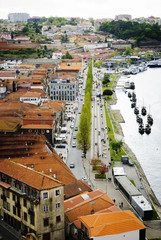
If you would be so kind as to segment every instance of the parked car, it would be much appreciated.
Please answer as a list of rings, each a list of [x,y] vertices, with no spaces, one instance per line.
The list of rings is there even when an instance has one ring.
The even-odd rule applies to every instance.
[[[73,137],[73,139],[76,139],[76,134],[74,134]]]
[[[67,146],[63,145],[56,145],[56,148],[65,148]]]
[[[75,168],[75,165],[72,161],[69,166],[71,168]]]
[[[76,147],[76,142],[73,142],[72,145],[72,147]]]
[[[82,180],[87,181],[87,179],[84,175],[82,178]]]
[[[75,131],[78,131],[78,127],[75,127]]]

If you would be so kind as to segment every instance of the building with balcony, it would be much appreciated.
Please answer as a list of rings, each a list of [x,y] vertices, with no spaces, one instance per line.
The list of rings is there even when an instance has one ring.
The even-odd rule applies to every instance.
[[[34,233],[39,240],[44,240],[57,239],[61,240],[65,239],[64,232],[64,193],[63,184],[57,180],[52,177],[36,171],[32,169],[12,161],[10,159],[0,160],[0,207],[0,215],[3,220],[18,231],[19,231],[20,235],[25,235],[28,233]]]

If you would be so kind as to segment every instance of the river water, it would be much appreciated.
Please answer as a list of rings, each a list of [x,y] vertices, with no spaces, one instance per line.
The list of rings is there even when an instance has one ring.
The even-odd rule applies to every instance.
[[[151,132],[148,136],[145,132],[142,136],[138,131],[138,124],[136,121],[136,115],[134,114],[134,110],[131,106],[131,102],[127,95],[122,88],[117,87],[116,90],[117,99],[117,104],[112,106],[113,109],[119,109],[126,123],[122,123],[121,125],[124,135],[124,139],[125,143],[129,146],[137,158],[140,163],[149,182],[154,192],[160,203],[161,203],[161,68],[148,68],[147,71],[139,73],[136,75],[130,75],[130,77],[122,76],[118,82],[118,86],[119,85],[127,81],[133,81],[135,84],[135,91],[137,100],[136,104],[139,109],[140,110],[143,105],[146,107],[148,113],[152,115],[154,122],[151,128]],[[142,119],[145,125],[147,121],[147,115]],[[127,90],[131,92],[134,90]]]

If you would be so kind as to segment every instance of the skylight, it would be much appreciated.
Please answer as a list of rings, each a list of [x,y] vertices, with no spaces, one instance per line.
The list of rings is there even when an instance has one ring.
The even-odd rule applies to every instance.
[[[89,199],[89,196],[87,194],[84,194],[80,196],[85,200]]]

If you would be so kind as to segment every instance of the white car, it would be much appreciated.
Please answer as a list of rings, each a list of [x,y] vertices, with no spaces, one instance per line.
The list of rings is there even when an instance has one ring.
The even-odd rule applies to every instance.
[[[76,142],[73,142],[72,145],[72,147],[76,147]]]
[[[82,178],[82,180],[87,181],[87,179],[84,175]]]
[[[69,166],[71,168],[75,168],[75,165],[72,161]]]

